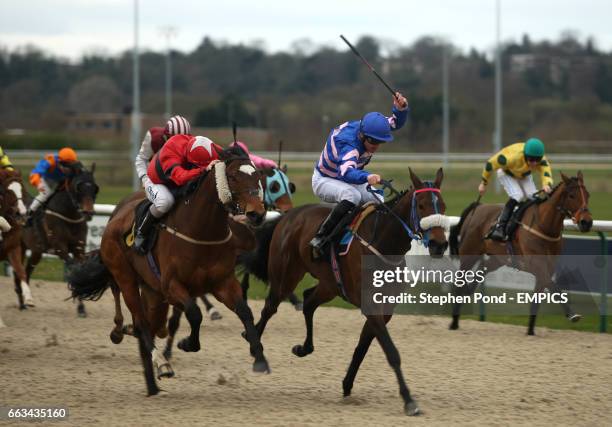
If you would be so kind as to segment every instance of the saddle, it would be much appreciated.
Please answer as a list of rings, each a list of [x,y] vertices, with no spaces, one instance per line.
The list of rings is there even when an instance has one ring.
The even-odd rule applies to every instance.
[[[134,243],[136,226],[141,223],[144,217],[152,204],[149,200],[145,199],[136,206],[135,211],[134,220],[130,229],[125,233],[124,238],[125,243],[127,247],[132,247]],[[151,251],[155,245],[159,232],[159,227],[154,226],[147,237],[145,243],[145,249],[148,254]]]
[[[340,256],[344,256],[349,252],[351,244],[358,229],[365,218],[371,213],[376,210],[376,204],[373,202],[368,202],[360,207],[353,215],[352,219],[340,235],[336,242],[333,242],[335,248],[337,248],[337,254]]]

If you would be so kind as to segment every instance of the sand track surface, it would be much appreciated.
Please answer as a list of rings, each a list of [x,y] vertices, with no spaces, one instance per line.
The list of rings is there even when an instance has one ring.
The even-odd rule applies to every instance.
[[[175,348],[172,363],[177,377],[159,382],[166,394],[147,398],[136,340],[128,336],[117,346],[107,337],[112,327],[113,307],[110,291],[99,302],[87,303],[88,319],[77,318],[75,304],[63,300],[69,295],[64,283],[33,281],[32,290],[37,307],[20,313],[10,280],[2,278],[0,282],[0,313],[7,327],[0,329],[0,405],[66,405],[70,411],[69,420],[52,425],[86,425],[93,422],[108,425],[234,425],[238,424],[283,425],[454,425],[612,425],[612,335],[538,329],[536,338],[525,336],[526,327],[464,321],[460,331],[449,331],[447,317],[396,316],[390,323],[390,333],[401,354],[403,370],[409,386],[424,415],[409,419],[404,416],[395,378],[378,344],[374,342],[358,374],[351,399],[343,400],[341,383],[364,321],[359,311],[322,307],[315,315],[315,353],[301,359],[291,354],[291,346],[302,342],[305,334],[303,316],[284,302],[270,323],[262,341],[273,373],[269,375],[254,374],[247,344],[240,336],[241,323],[233,313],[220,306],[224,319],[212,322],[206,317],[201,333],[202,349],[199,353],[185,353]],[[261,301],[250,301],[256,320],[262,307]],[[186,336],[188,326],[183,319],[178,337]]]

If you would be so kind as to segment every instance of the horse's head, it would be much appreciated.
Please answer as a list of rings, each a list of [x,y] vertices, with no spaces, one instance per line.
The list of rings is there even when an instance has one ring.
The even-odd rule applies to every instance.
[[[23,201],[23,197],[25,193],[20,171],[15,170],[11,170],[3,169],[0,174],[0,182],[2,182],[7,191],[14,195],[14,204],[9,206],[13,208],[13,213],[24,217],[26,213],[26,207]],[[13,198],[9,197],[12,201]]]
[[[247,154],[239,146],[226,149],[219,153],[220,159],[225,167],[220,168],[215,165],[215,176],[219,197],[221,201],[232,214],[245,214],[250,224],[254,226],[259,226],[263,222],[266,212],[263,201],[263,190],[261,176],[257,171]]]
[[[277,168],[271,168],[269,169],[263,169],[261,172],[265,183],[264,188],[264,200],[266,207],[273,208],[278,210],[283,213],[293,208],[292,195],[296,189],[295,184],[290,182],[284,170]]]
[[[86,217],[87,221],[91,219],[94,213],[94,205],[99,188],[94,179],[95,163],[94,163],[90,172],[83,167],[75,168],[74,173],[68,184],[68,190],[76,204],[80,212]]]
[[[448,246],[445,232],[448,225],[448,219],[445,215],[445,211],[446,207],[440,191],[440,187],[443,179],[443,171],[441,167],[436,174],[435,182],[426,181],[424,182],[409,168],[412,183],[414,188],[413,193],[411,212],[411,219],[414,227],[422,231],[424,239],[428,244],[429,252],[431,256],[439,257],[443,255]]]
[[[588,203],[590,195],[584,184],[582,171],[578,171],[577,176],[569,178],[561,173],[563,187],[559,209],[576,224],[581,232],[589,232],[593,224],[593,219],[588,207]]]

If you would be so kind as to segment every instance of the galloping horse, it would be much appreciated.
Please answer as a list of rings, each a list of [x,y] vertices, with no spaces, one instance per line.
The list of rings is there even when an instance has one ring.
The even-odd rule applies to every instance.
[[[264,192],[264,204],[267,211],[275,211],[283,214],[293,207],[292,195],[296,188],[286,175],[287,168],[283,168],[270,168],[258,170],[262,176]],[[239,268],[243,268],[243,274],[241,285],[244,299],[246,302],[250,279],[249,261],[254,255],[254,237],[253,232],[248,226],[232,218],[230,225],[236,240],[240,242],[237,246],[237,263]],[[175,336],[179,326],[182,311],[179,306],[174,306],[171,317],[168,322],[168,336],[163,354],[166,359],[170,359],[172,355],[172,348]],[[205,295],[201,297],[212,320],[221,320],[221,315]],[[291,293],[288,298],[297,310],[301,310],[302,304],[295,294]],[[160,375],[170,376],[167,366],[160,370]]]
[[[465,270],[472,269],[477,263],[489,273],[505,265],[513,265],[518,257],[522,261],[515,266],[534,275],[536,279],[535,292],[541,292],[546,288],[552,291],[559,291],[552,279],[557,256],[561,254],[563,222],[569,216],[583,233],[591,229],[593,220],[588,208],[589,193],[584,184],[582,172],[578,172],[577,177],[568,178],[561,173],[562,180],[547,197],[540,200],[534,200],[525,210],[519,225],[510,242],[498,242],[483,238],[496,221],[501,209],[499,205],[482,205],[476,202],[471,204],[462,214],[459,223],[451,229],[450,237],[451,253],[460,257],[460,269]],[[534,335],[538,304],[534,302],[531,307],[528,330],[528,335]],[[454,304],[451,330],[458,330],[461,304]],[[568,303],[562,305],[568,320],[577,321],[581,317],[573,312]],[[460,288],[454,287],[455,292],[461,295],[473,294],[476,286],[472,284]],[[485,261],[484,255],[490,256]]]
[[[306,338],[304,344],[293,347],[293,354],[303,357],[313,352],[313,315],[316,308],[337,296],[342,296],[353,305],[362,307],[361,267],[363,255],[375,255],[383,261],[390,255],[401,255],[402,262],[406,252],[410,249],[412,238],[424,237],[429,240],[429,255],[442,256],[448,245],[444,232],[445,206],[439,190],[443,177],[442,169],[438,169],[435,182],[423,182],[410,170],[413,189],[397,194],[391,201],[378,205],[375,212],[365,218],[358,229],[361,245],[354,243],[346,255],[339,259],[339,268],[344,285],[341,291],[330,263],[312,260],[309,242],[317,231],[321,222],[328,215],[330,208],[320,205],[307,205],[293,209],[278,221],[268,245],[260,242],[260,264],[267,267],[270,290],[256,328],[261,337],[268,321],[276,311],[279,304],[297,285],[307,272],[318,280],[317,285],[304,291],[304,305],[303,310],[306,326]],[[400,367],[400,356],[388,332],[386,325],[391,315],[376,314],[368,315],[343,384],[344,396],[350,396],[355,377],[373,339],[377,338],[396,375],[406,415],[417,415],[420,409],[411,397]]]
[[[15,285],[15,291],[17,295],[20,309],[25,309],[29,306],[33,306],[34,304],[29,285],[29,281],[23,263],[23,259],[24,251],[22,247],[21,237],[22,231],[22,222],[20,217],[26,212],[22,198],[24,193],[21,175],[18,171],[3,169],[0,172],[0,193],[2,197],[0,204],[0,214],[3,218],[0,222],[0,228],[2,228],[2,240],[0,243],[0,260],[8,260],[13,270],[13,274]]]
[[[26,266],[27,281],[29,281],[33,271],[40,261],[44,252],[54,254],[64,261],[66,267],[70,267],[75,261],[83,259],[85,250],[87,231],[87,222],[91,220],[94,213],[94,205],[99,188],[94,179],[95,162],[92,166],[91,171],[87,170],[79,163],[73,166],[74,175],[61,184],[34,220],[32,226],[25,227],[23,231],[24,249],[30,249],[31,253]],[[86,317],[86,312],[83,303],[79,302],[77,310],[79,316]]]
[[[228,149],[219,154],[221,161],[211,164],[211,171],[203,174],[189,186],[193,191],[177,200],[176,206],[161,223],[157,242],[148,256],[140,256],[127,245],[126,236],[133,227],[135,209],[143,198],[125,201],[116,209],[103,234],[100,251],[70,272],[69,284],[75,297],[82,299],[97,299],[111,285],[116,305],[115,327],[111,335],[118,342],[123,336],[123,320],[118,299],[120,290],[133,317],[135,334],[138,338],[148,395],[153,395],[159,392],[153,373],[153,358],[159,364],[168,363],[154,347],[153,336],[164,336],[169,304],[181,306],[191,326],[191,334],[179,342],[179,348],[188,352],[200,350],[199,332],[202,316],[195,299],[205,293],[211,293],[231,310],[236,312],[247,332],[251,355],[255,358],[253,370],[257,372],[270,372],[261,343],[254,326],[252,312],[243,299],[239,283],[234,274],[236,253],[236,245],[229,227],[228,213],[244,213],[251,224],[258,225],[264,220],[263,192],[259,175],[244,152],[239,149]]]

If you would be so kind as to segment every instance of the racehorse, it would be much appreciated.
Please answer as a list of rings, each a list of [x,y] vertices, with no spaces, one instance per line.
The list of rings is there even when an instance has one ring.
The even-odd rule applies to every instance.
[[[87,222],[91,220],[94,213],[94,205],[99,188],[94,179],[95,162],[89,172],[81,163],[77,163],[73,168],[74,175],[66,179],[57,189],[44,206],[40,208],[31,226],[27,226],[22,230],[24,249],[30,249],[31,254],[27,261],[26,270],[27,282],[31,277],[32,273],[40,261],[44,253],[56,254],[63,261],[68,270],[75,261],[83,259],[85,250],[87,231]],[[80,300],[76,310],[80,317],[86,317],[86,312],[83,304]]]
[[[347,254],[339,259],[339,269],[343,283],[341,290],[330,263],[312,260],[309,243],[317,231],[321,222],[328,214],[331,208],[321,205],[306,205],[291,210],[279,220],[273,229],[270,243],[259,242],[260,266],[267,266],[270,291],[256,327],[261,337],[269,319],[277,310],[279,304],[297,285],[307,272],[319,280],[315,286],[304,291],[304,305],[303,310],[306,326],[306,338],[303,345],[296,345],[291,351],[300,358],[313,352],[313,315],[317,307],[340,295],[353,305],[362,307],[361,267],[363,255],[374,255],[384,261],[391,255],[399,255],[403,263],[405,253],[410,249],[413,238],[422,238],[427,241],[430,255],[441,256],[448,246],[444,230],[447,219],[444,215],[445,205],[440,193],[443,174],[441,167],[437,172],[435,182],[424,182],[410,170],[410,175],[413,187],[396,195],[391,201],[379,204],[374,212],[363,219],[357,231],[361,245],[356,243],[352,244]],[[404,401],[404,410],[407,415],[417,415],[420,411],[410,394],[401,370],[399,352],[393,343],[386,326],[391,316],[380,314],[368,314],[357,346],[343,383],[344,396],[350,396],[355,377],[373,339],[377,339],[396,375],[401,395]]]
[[[296,188],[286,175],[287,169],[283,168],[269,168],[259,170],[264,182],[264,204],[269,215],[271,210],[283,214],[293,207],[292,195]],[[240,222],[237,217],[229,222],[235,238],[243,243],[237,250],[237,261],[238,267],[243,269],[243,274],[241,285],[244,300],[246,301],[250,278],[249,264],[248,260],[252,257],[255,247],[250,245],[251,240],[255,238],[249,226]],[[163,355],[167,359],[172,358],[172,348],[175,336],[178,329],[182,312],[180,307],[175,306],[168,322],[168,337]],[[222,317],[205,295],[202,299],[212,320],[217,320]],[[302,303],[292,292],[288,298],[297,310],[301,309]],[[159,375],[171,375],[165,365],[160,371]]]
[[[80,299],[98,299],[109,286],[113,288],[116,306],[115,327],[111,336],[120,341],[124,333],[117,289],[121,292],[134,320],[134,334],[138,339],[148,395],[156,395],[159,391],[153,372],[153,364],[168,363],[154,347],[153,336],[164,336],[169,304],[181,306],[191,326],[191,334],[179,342],[178,347],[186,352],[200,351],[199,330],[203,316],[194,298],[209,292],[238,315],[246,330],[251,353],[254,358],[253,370],[257,372],[269,372],[269,367],[263,353],[263,347],[254,327],[252,312],[243,299],[239,283],[234,274],[236,247],[229,224],[228,213],[244,213],[251,224],[259,225],[265,216],[261,181],[250,160],[241,149],[228,149],[219,153],[221,161],[212,163],[208,173],[204,173],[188,186],[192,191],[177,200],[176,206],[160,224],[157,242],[148,256],[140,256],[127,245],[126,236],[133,227],[135,210],[142,198],[125,201],[117,207],[103,234],[100,250],[70,272],[69,283],[73,296]]]
[[[0,244],[0,260],[8,260],[12,268],[15,285],[15,291],[18,298],[19,308],[23,310],[30,306],[34,305],[29,283],[23,263],[23,258],[24,252],[21,241],[22,225],[21,217],[26,213],[23,197],[25,193],[20,173],[16,170],[0,169],[0,190],[2,197],[0,204],[0,227],[2,230],[2,240]]]
[[[546,288],[554,292],[560,291],[552,279],[557,256],[561,254],[563,222],[565,218],[571,218],[581,232],[587,232],[591,229],[593,220],[588,208],[589,193],[584,184],[582,172],[578,171],[577,177],[568,178],[561,173],[562,180],[553,190],[550,195],[532,201],[525,210],[511,241],[507,242],[498,242],[483,238],[496,221],[501,209],[499,205],[488,205],[475,202],[466,208],[462,214],[459,223],[451,228],[450,238],[451,253],[460,257],[460,270],[469,270],[478,264],[487,274],[505,265],[512,265],[534,275],[536,280],[535,292],[541,292]],[[539,305],[533,301],[530,311],[528,330],[528,335],[533,335]],[[461,304],[453,304],[451,330],[458,330]],[[581,317],[572,311],[569,303],[563,303],[562,306],[568,319],[575,322]],[[460,288],[454,287],[455,292],[460,295],[468,295],[474,292],[476,287],[473,283]],[[485,261],[484,254],[490,256]]]

